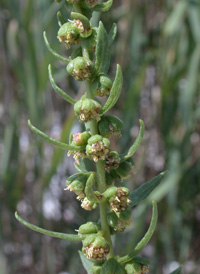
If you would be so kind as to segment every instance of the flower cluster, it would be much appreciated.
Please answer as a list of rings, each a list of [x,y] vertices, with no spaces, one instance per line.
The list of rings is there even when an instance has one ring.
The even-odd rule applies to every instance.
[[[92,235],[87,237],[83,242],[83,251],[86,255],[88,259],[94,259],[98,261],[105,261],[110,249],[108,242],[106,241],[104,237],[98,235],[98,234],[96,235]]]
[[[132,213],[131,206],[133,201],[128,188],[122,186],[118,187],[114,185],[128,177],[134,166],[132,156],[140,145],[144,132],[144,124],[140,119],[140,130],[137,138],[126,154],[120,154],[116,151],[112,151],[110,139],[113,135],[120,137],[123,123],[118,117],[106,114],[114,105],[119,98],[123,82],[123,77],[121,68],[118,64],[114,81],[107,75],[110,59],[109,49],[115,37],[117,29],[115,23],[108,33],[100,21],[98,28],[94,28],[90,21],[93,11],[104,12],[109,10],[112,5],[113,0],[100,3],[96,0],[65,0],[66,7],[70,7],[72,20],[65,22],[62,16],[58,12],[58,17],[60,28],[58,32],[58,39],[65,44],[67,50],[74,47],[70,58],[62,57],[52,49],[45,35],[45,41],[50,51],[62,61],[68,63],[66,70],[76,81],[85,81],[86,92],[76,100],[59,88],[56,84],[49,65],[49,76],[52,86],[57,93],[67,101],[74,105],[74,112],[80,123],[83,130],[69,136],[69,144],[63,143],[53,139],[34,127],[29,121],[30,128],[41,137],[57,147],[68,150],[68,155],[74,154],[75,168],[79,171],[66,180],[67,190],[73,192],[81,202],[81,207],[89,211],[100,207],[100,223],[88,222],[80,226],[78,230],[78,235],[48,232],[46,234],[65,239],[83,241],[82,253],[93,263],[90,273],[97,274],[103,273],[110,274],[141,274],[148,273],[148,262],[141,258],[135,256],[139,250],[134,250],[134,256],[114,257],[111,235],[125,230],[132,221]],[[150,227],[142,241],[138,244],[141,250],[148,242],[155,228],[157,217],[157,207],[154,201],[152,220]],[[95,96],[106,96],[105,105],[101,105]],[[137,191],[137,201],[145,198],[143,188],[140,197]],[[46,230],[34,227],[33,229],[42,233]],[[29,227],[33,226],[25,222],[23,223]]]

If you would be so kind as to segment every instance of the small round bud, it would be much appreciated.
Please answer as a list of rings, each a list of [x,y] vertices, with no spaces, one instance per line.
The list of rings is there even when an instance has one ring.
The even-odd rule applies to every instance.
[[[92,211],[91,210],[96,208],[97,206],[97,204],[92,202],[87,199],[87,197],[85,197],[82,201],[81,206],[82,208],[88,211]]]
[[[74,107],[74,111],[77,116],[82,122],[86,122],[90,121],[94,119],[98,120],[100,119],[100,115],[99,114],[101,109],[101,105],[97,102],[95,100],[89,99],[85,98],[87,99],[81,99],[76,103],[75,103]]]
[[[97,162],[100,160],[105,160],[108,153],[109,153],[110,149],[110,143],[109,139],[105,138],[99,135],[95,135],[88,139],[88,144],[86,147],[86,153],[89,158],[96,162]]]
[[[65,43],[67,48],[69,48],[73,45],[76,45],[79,41],[79,34],[76,30],[73,23],[72,22],[68,22],[64,24],[60,27],[60,28],[58,32],[58,38],[60,42],[64,42]]]
[[[119,167],[120,161],[119,154],[115,151],[111,151],[106,158],[105,169],[107,171],[109,171],[111,169],[115,169]]]
[[[130,217],[131,217],[131,211],[129,208],[127,211],[127,209],[124,211],[115,213],[113,212],[109,213],[107,217],[108,222],[109,226],[111,226],[115,232],[123,232],[127,226],[129,226],[131,224],[132,220]]]
[[[112,85],[112,80],[105,74],[103,74],[99,76],[94,82],[92,86],[92,90],[94,95],[97,96],[104,97],[102,96],[107,96],[111,93],[110,92]]]
[[[92,61],[90,59],[83,57],[77,57],[74,59],[68,64],[67,69],[68,73],[74,77],[77,81],[83,81],[87,79],[90,79],[92,75],[92,73],[94,69]]]
[[[97,223],[93,222],[87,222],[87,223],[80,226],[78,230],[78,234],[84,235],[85,234],[92,234],[96,233],[100,230],[100,226]]]
[[[73,154],[73,158],[74,158],[76,163],[78,163],[78,159],[81,158],[82,159],[86,158],[86,155],[84,151],[83,150],[75,151],[70,151],[72,150],[68,151],[67,155],[69,158],[71,154]]]
[[[90,22],[87,23],[89,23],[89,27],[87,27],[85,26],[83,21],[80,19],[75,19],[73,22],[75,26],[79,31],[81,37],[85,38],[89,37],[92,33],[92,26]]]
[[[129,191],[128,189],[124,187],[119,187],[118,190],[117,194],[109,199],[110,206],[112,211],[116,212],[120,212],[125,210],[130,203],[130,201],[128,197],[129,195]]]
[[[145,274],[149,273],[149,267],[145,265],[140,264],[135,262],[131,263],[129,263],[125,265],[125,269],[127,273],[128,274]]]
[[[98,0],[84,0],[81,2],[81,6],[85,8],[91,8],[95,7],[98,3]]]
[[[121,130],[123,126],[123,122],[118,118],[114,116],[108,115],[103,115],[100,122],[98,124],[99,133],[103,136],[106,137],[110,137],[112,135],[116,135],[118,137],[122,136],[121,135]]]
[[[88,140],[91,136],[91,134],[89,132],[85,131],[83,132],[79,132],[73,135],[73,139],[72,143],[75,145],[80,146],[86,145]]]
[[[69,190],[73,192],[77,195],[77,199],[80,200],[84,198],[85,196],[84,190],[85,188],[87,177],[88,176],[82,175],[81,174],[74,179],[74,181],[72,178],[72,181],[66,181],[67,186],[66,190]]]
[[[96,236],[90,235],[92,236],[88,236],[84,241],[83,239],[83,251],[86,255],[88,259],[94,259],[98,261],[105,261],[110,249],[109,246],[108,242],[106,241],[104,237],[100,236]]]

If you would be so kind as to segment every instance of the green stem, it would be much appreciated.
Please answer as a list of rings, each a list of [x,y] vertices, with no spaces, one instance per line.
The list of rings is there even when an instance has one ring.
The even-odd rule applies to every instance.
[[[104,202],[100,204],[99,205],[100,209],[100,213],[101,227],[104,234],[105,239],[107,240],[110,245],[110,249],[109,258],[114,257],[114,252],[111,238],[109,224],[108,226],[107,219],[107,204],[108,203]],[[106,183],[105,172],[104,167],[105,165],[103,161],[98,161],[96,165],[97,174],[98,190],[101,194],[102,193],[106,190]],[[96,120],[93,120],[86,124],[86,128],[90,129],[91,135],[99,134]],[[92,81],[88,80],[84,83],[86,83],[86,92],[87,98],[93,99],[94,97],[91,91],[91,82]],[[87,49],[84,45],[84,41],[85,40],[81,39],[82,53],[83,57],[91,59],[90,58],[89,53]],[[76,10],[81,13],[81,12],[80,8],[76,5],[75,6]]]
[[[109,242],[110,246],[110,250],[109,257],[110,258],[114,256],[114,252],[112,242],[110,233],[110,229],[107,222],[107,204],[108,203],[104,202],[100,204],[99,203],[100,211],[101,227],[103,232],[104,232],[105,239]],[[98,161],[96,165],[97,174],[98,190],[101,194],[102,193],[107,189],[106,184],[105,171],[104,167],[105,167],[104,161]],[[93,120],[89,122],[89,124],[88,128],[89,128],[92,135],[98,134],[97,121],[95,120]],[[93,95],[91,93],[91,83],[88,79],[88,81],[86,81],[86,91],[87,97],[93,99]]]
[[[100,211],[101,227],[103,232],[104,232],[105,239],[109,242],[110,246],[110,250],[109,257],[110,258],[114,256],[114,252],[110,233],[110,229],[107,222],[107,203],[105,202],[100,204],[99,203]],[[104,167],[105,165],[103,161],[98,161],[96,165],[97,170],[97,174],[98,188],[99,192],[102,193],[106,190],[106,183],[105,172]]]

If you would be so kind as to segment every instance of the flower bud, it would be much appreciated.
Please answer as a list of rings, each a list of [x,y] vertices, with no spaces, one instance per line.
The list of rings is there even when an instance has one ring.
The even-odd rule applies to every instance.
[[[100,119],[100,115],[99,114],[101,109],[101,105],[97,102],[96,101],[91,99],[85,98],[86,99],[81,99],[76,103],[75,103],[74,107],[74,111],[78,118],[83,122],[87,122],[94,119],[98,120]]]
[[[109,200],[110,206],[112,211],[116,212],[120,212],[125,210],[129,204],[130,202],[129,197],[128,199],[129,194],[129,190],[128,189],[124,187],[119,187],[118,190],[117,194],[110,198]]]
[[[75,145],[80,146],[86,145],[88,140],[91,136],[91,134],[89,132],[85,131],[83,132],[79,132],[73,135],[73,139],[72,143]]]
[[[125,210],[121,212],[114,213],[114,212],[109,213],[107,218],[109,226],[111,226],[115,232],[123,232],[127,226],[129,226],[131,224],[132,220],[130,217],[131,217],[131,211],[130,209],[126,210],[128,209]]]
[[[81,174],[79,175],[74,179],[72,177],[72,180],[67,180],[66,183],[68,185],[66,189],[67,190],[69,190],[73,192],[77,195],[77,199],[80,200],[84,198],[85,196],[84,190],[85,188],[87,177],[87,176]]]
[[[71,15],[74,20],[73,21],[73,22],[75,26],[78,30],[80,34],[81,37],[85,38],[89,37],[92,33],[92,26],[90,22],[87,17],[79,13],[73,12],[72,11]]]
[[[72,150],[68,151],[67,155],[68,157],[72,154],[73,154],[73,158],[74,158],[76,163],[78,163],[78,158],[84,159],[85,157],[86,159],[86,155],[84,151],[83,150],[75,151],[70,151]]]
[[[105,169],[107,171],[109,171],[111,169],[115,169],[119,167],[120,161],[119,154],[115,151],[111,151],[106,158]]]
[[[93,209],[95,209],[97,206],[97,204],[90,201],[89,201],[87,197],[86,197],[82,200],[81,207],[84,209],[90,211]]]
[[[73,45],[76,45],[79,41],[79,34],[76,29],[73,23],[72,22],[68,22],[64,24],[63,24],[60,28],[58,32],[58,38],[60,42],[64,42],[65,43],[67,48],[69,48]]]
[[[96,162],[97,162],[100,160],[105,160],[108,153],[109,153],[110,149],[110,143],[109,139],[103,137],[99,135],[94,135],[88,139],[88,144],[86,147],[86,153],[89,158]]]
[[[84,57],[77,57],[74,59],[68,64],[67,69],[68,73],[74,77],[77,81],[83,81],[87,79],[91,78],[92,74],[94,69],[92,61],[88,58]]]
[[[85,8],[91,8],[95,7],[98,3],[98,0],[84,0],[81,2],[81,6]]]
[[[97,223],[93,222],[87,222],[87,223],[80,226],[78,232],[78,234],[82,235],[87,234],[91,234],[96,233],[100,230],[100,226]]]
[[[134,263],[129,263],[125,265],[125,269],[127,273],[128,274],[144,274],[149,273],[149,268],[148,266],[139,264],[140,263],[132,262]]]
[[[103,115],[100,122],[98,123],[98,127],[100,135],[105,136],[103,137],[108,137],[112,135],[115,135],[119,137],[121,136],[121,130],[123,126],[123,122],[118,118],[114,116],[108,115]]]
[[[112,81],[106,74],[102,74],[93,82],[92,87],[92,91],[95,96],[99,96],[102,97],[107,95],[107,97],[110,93],[110,92],[112,85]]]
[[[107,256],[109,252],[109,245],[105,238],[101,236],[92,235],[87,237],[83,241],[83,248],[82,250],[86,255],[88,259],[94,259],[98,261],[105,261]]]

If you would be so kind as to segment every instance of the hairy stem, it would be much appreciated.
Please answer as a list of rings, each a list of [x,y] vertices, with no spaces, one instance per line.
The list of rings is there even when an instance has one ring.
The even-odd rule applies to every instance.
[[[114,256],[114,252],[111,239],[110,230],[107,221],[107,203],[105,202],[100,204],[99,203],[100,211],[100,215],[102,231],[104,232],[104,235],[107,241],[109,242],[110,246],[110,250],[109,257],[113,257]],[[96,165],[97,171],[98,189],[101,193],[105,191],[106,189],[106,182],[104,166],[104,162],[102,161],[98,161]]]
[[[100,204],[99,203],[100,213],[101,227],[104,234],[105,239],[107,240],[110,246],[110,252],[108,256],[110,258],[114,256],[114,252],[110,233],[110,229],[107,222],[107,203],[105,202]],[[98,192],[103,193],[106,189],[106,183],[105,172],[104,167],[105,165],[103,161],[98,161],[96,165],[98,187]],[[93,120],[88,123],[87,122],[86,128],[90,130],[92,136],[93,135],[98,134],[97,121]],[[85,81],[86,87],[86,92],[87,98],[94,99],[94,97],[91,91],[91,83],[90,79]],[[90,58],[88,50],[84,47],[83,39],[81,39],[82,53],[83,57]],[[81,13],[81,9],[76,6],[76,10]]]
[[[110,249],[109,258],[114,256],[114,253],[112,243],[109,226],[108,227],[107,218],[107,206],[106,202],[99,204],[100,210],[101,227],[103,232],[104,232],[105,239],[109,242],[110,245]],[[102,193],[106,190],[106,183],[105,172],[104,167],[105,165],[103,161],[98,161],[96,165],[97,174],[98,190],[101,194]],[[90,120],[88,127],[92,135],[98,134],[97,122],[96,120],[92,120],[91,122]],[[93,99],[94,97],[91,92],[91,83],[88,79],[88,81],[86,81],[86,91],[87,97]],[[84,48],[83,54],[84,53],[86,52]]]

